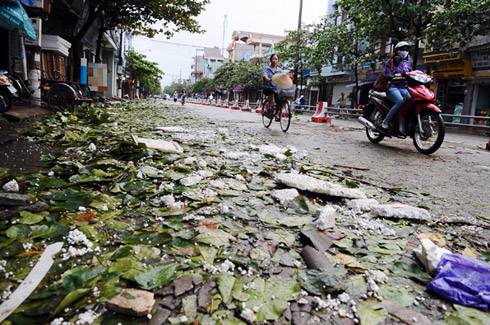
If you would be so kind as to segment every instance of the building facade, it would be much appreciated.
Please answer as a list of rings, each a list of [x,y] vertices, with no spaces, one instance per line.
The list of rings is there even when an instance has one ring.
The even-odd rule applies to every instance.
[[[228,58],[231,61],[260,61],[271,49],[276,44],[286,39],[285,36],[243,31],[239,30],[235,30],[232,35],[232,41],[227,50],[229,54]]]

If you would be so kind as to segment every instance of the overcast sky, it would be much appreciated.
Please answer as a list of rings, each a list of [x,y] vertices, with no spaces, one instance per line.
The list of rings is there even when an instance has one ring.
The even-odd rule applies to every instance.
[[[176,81],[181,76],[185,79],[189,77],[194,56],[203,52],[197,52],[196,48],[211,47],[223,47],[223,29],[224,15],[227,15],[227,24],[224,36],[224,44],[225,50],[231,42],[231,37],[234,30],[239,30],[278,35],[286,35],[285,30],[293,30],[297,28],[298,22],[300,0],[211,0],[197,20],[206,32],[202,34],[193,34],[186,32],[180,32],[170,39],[162,35],[158,35],[152,39],[137,36],[133,40],[133,45],[136,51],[146,55],[148,60],[158,63],[160,69],[166,73],[162,81],[162,86],[169,85],[172,81]],[[302,23],[319,22],[322,16],[326,14],[328,0],[303,0]]]

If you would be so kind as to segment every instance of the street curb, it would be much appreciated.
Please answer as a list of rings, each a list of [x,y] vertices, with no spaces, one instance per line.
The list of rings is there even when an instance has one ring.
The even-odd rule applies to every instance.
[[[7,112],[3,113],[3,118],[9,121],[14,122],[19,122],[26,119],[31,119],[51,114],[51,111],[45,108],[39,107],[24,107],[26,106],[16,107],[15,106]]]

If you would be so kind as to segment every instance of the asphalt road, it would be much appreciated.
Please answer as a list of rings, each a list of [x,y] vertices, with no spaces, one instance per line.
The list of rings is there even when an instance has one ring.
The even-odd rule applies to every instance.
[[[453,217],[472,217],[483,216],[490,217],[490,151],[484,149],[489,140],[489,136],[463,134],[448,130],[444,142],[439,150],[431,155],[421,155],[414,147],[411,139],[386,139],[378,144],[371,143],[367,138],[363,127],[355,120],[343,120],[333,119],[331,124],[311,122],[311,116],[303,115],[294,117],[288,133],[282,132],[278,123],[274,121],[269,129],[264,128],[260,114],[187,103],[183,108],[192,116],[196,116],[231,130],[240,130],[254,135],[266,142],[274,143],[280,146],[291,145],[299,149],[307,151],[309,159],[324,167],[334,167],[346,171],[363,182],[385,189],[386,193],[391,188],[403,188],[397,193],[398,201],[401,195],[406,203],[413,205],[423,205],[429,207],[433,215]]]

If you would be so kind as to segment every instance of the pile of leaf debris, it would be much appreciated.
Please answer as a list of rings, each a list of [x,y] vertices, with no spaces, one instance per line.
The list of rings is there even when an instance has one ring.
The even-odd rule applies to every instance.
[[[8,318],[7,323],[20,324],[159,324],[163,323],[236,324],[256,323],[299,324],[332,323],[339,324],[438,323],[443,324],[490,323],[490,315],[478,310],[454,304],[425,290],[425,286],[431,279],[413,254],[420,238],[428,238],[452,251],[488,260],[488,230],[479,225],[455,224],[429,214],[428,210],[396,204],[396,195],[359,182],[334,168],[312,165],[305,153],[292,148],[280,148],[254,135],[224,128],[190,117],[187,110],[149,101],[133,101],[102,108],[81,107],[70,113],[59,113],[29,129],[29,139],[65,148],[64,153],[43,156],[40,164],[44,171],[14,176],[7,170],[0,170],[0,185],[11,185],[23,195],[15,201],[10,194],[1,194],[0,205],[7,206],[0,214],[0,268],[2,301],[6,300],[31,271],[48,244],[63,242],[63,247],[39,286]],[[135,137],[179,143],[184,153],[165,153],[134,142]]]

